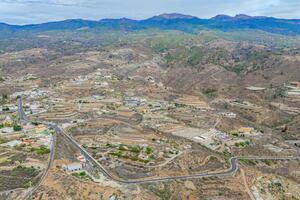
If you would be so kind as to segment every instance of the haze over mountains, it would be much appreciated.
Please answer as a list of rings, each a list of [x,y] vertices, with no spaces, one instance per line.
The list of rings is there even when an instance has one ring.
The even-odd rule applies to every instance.
[[[71,19],[62,21],[28,25],[11,25],[3,23],[0,24],[0,35],[7,35],[11,33],[16,33],[30,31],[38,31],[65,30],[73,30],[85,28],[85,29],[122,30],[126,31],[135,30],[139,30],[155,28],[169,30],[179,30],[187,32],[192,32],[203,29],[209,29],[226,31],[250,29],[285,35],[300,35],[300,19],[280,19],[271,17],[259,16],[254,17],[242,14],[233,17],[225,15],[218,15],[210,19],[201,19],[197,17],[175,13],[163,14],[143,20],[134,20],[126,18],[116,19],[103,19],[98,21],[94,21],[81,19]]]

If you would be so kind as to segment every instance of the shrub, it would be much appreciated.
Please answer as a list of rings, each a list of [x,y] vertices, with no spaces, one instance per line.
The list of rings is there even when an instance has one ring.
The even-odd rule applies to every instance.
[[[239,163],[246,165],[252,165],[252,166],[256,164],[254,161],[248,159],[242,158],[240,160],[239,158]]]
[[[144,150],[146,154],[151,154],[153,151],[154,150],[149,147],[146,147]]]
[[[16,131],[21,131],[22,129],[23,128],[19,125],[14,124],[16,125],[13,126],[13,130]]]
[[[112,148],[114,146],[112,144],[108,143],[106,145],[107,148]]]
[[[133,146],[135,147],[131,147],[130,151],[136,153],[140,153],[140,148],[137,146]]]
[[[50,149],[49,149],[45,147],[42,147],[38,148],[31,148],[31,151],[36,153],[37,155],[42,156],[46,154],[49,154],[50,153]]]

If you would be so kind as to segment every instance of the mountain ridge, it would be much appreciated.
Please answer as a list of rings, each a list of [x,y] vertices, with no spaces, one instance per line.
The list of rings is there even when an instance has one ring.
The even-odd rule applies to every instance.
[[[0,23],[0,34],[5,35],[7,32],[12,33],[23,31],[40,31],[63,30],[76,30],[84,27],[100,29],[119,30],[139,30],[152,28],[167,29],[172,29],[190,32],[194,32],[200,29],[212,29],[226,31],[241,29],[250,29],[259,30],[267,32],[285,35],[300,35],[300,19],[284,19],[262,16],[251,16],[243,14],[239,14],[235,16],[223,15],[217,15],[209,19],[202,19],[195,16],[181,14],[179,13],[163,13],[163,14],[140,20],[136,20],[127,18],[111,19],[92,20],[80,19],[69,19],[61,21],[48,22],[39,24],[17,25],[13,25],[5,23]]]

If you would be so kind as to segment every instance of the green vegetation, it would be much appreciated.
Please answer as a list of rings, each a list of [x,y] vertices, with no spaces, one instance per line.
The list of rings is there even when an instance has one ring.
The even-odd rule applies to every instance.
[[[186,105],[181,103],[177,103],[175,102],[174,104],[176,108],[183,108],[188,106]]]
[[[242,158],[240,160],[239,158],[239,163],[245,165],[249,165],[253,166],[257,164],[253,161],[248,159]]]
[[[203,90],[203,93],[209,97],[211,97],[212,98],[217,96],[217,92],[216,94],[217,90],[218,89],[212,88],[207,88]]]
[[[3,108],[2,107],[2,111],[7,111],[11,110],[7,107]]]
[[[35,169],[32,167],[28,168],[30,167],[17,166],[19,167],[15,167],[10,173],[11,176],[16,176],[25,175],[30,176],[36,173],[37,172],[36,169]]]
[[[141,152],[142,149],[138,146],[131,146],[123,145],[119,145],[118,147],[117,145],[118,151],[122,152],[124,151],[128,151],[133,153],[137,153],[137,154]],[[106,144],[106,147],[111,148],[117,147],[115,146],[112,144],[111,145],[110,143]]]
[[[2,144],[8,142],[8,140],[6,138],[0,137],[0,144]]]
[[[41,124],[42,123],[36,122],[32,122],[32,124],[36,126]]]
[[[32,186],[32,182],[30,181],[26,183],[22,186],[25,188],[30,188]]]
[[[73,176],[77,178],[82,179],[87,178],[87,176],[86,172],[82,171],[84,172],[78,172],[77,174],[77,172],[70,174]]]
[[[140,153],[141,150],[139,146],[131,146],[133,147],[129,147],[129,151],[130,151],[134,153]]]
[[[148,185],[148,190],[152,192],[160,197],[160,199],[165,200],[167,200],[172,199],[173,194],[172,192],[169,188],[169,186],[165,185],[163,187],[159,187],[153,184],[149,184],[151,185]]]
[[[14,167],[10,170],[1,170],[0,173],[1,178],[0,179],[0,189],[1,191],[18,189],[21,188],[28,188],[28,187],[36,185],[36,184],[39,180],[38,176],[40,172],[39,170],[32,167],[28,167],[22,166],[18,165],[20,166]]]
[[[250,141],[244,141],[246,142],[241,142],[235,143],[235,146],[238,147],[245,147],[250,145],[251,144]]]
[[[203,93],[206,94],[211,94],[216,92],[218,91],[214,88],[207,88],[203,90]]]
[[[117,157],[122,157],[123,153],[123,152],[119,150],[117,151],[116,151],[110,154]]]
[[[106,145],[107,148],[112,148],[114,146],[112,144],[108,143]]]
[[[234,137],[238,137],[239,135],[240,134],[236,132],[232,132],[231,135]]]
[[[165,33],[170,32],[168,33],[172,33],[168,35],[167,33],[166,35],[162,34],[149,38],[149,40],[147,42],[150,47],[154,52],[158,53],[162,53],[170,49],[172,49],[184,46],[188,41],[188,37],[185,35],[184,35],[177,31],[166,31]]]
[[[15,124],[8,124],[0,123],[0,129],[6,127],[13,127],[13,130],[16,131],[21,131],[22,129],[23,128],[19,125],[14,123]]]
[[[233,72],[237,74],[241,74],[245,69],[246,67],[242,65],[236,65],[234,66],[222,66],[227,70]]]
[[[15,124],[13,126],[13,130],[16,131],[21,131],[22,129],[23,128],[19,125]]]
[[[271,166],[272,165],[272,161],[270,160],[263,160],[262,163],[263,161],[266,165]]]
[[[227,149],[223,151],[223,154],[226,159],[228,159],[234,156],[231,154],[233,153],[229,152]]]
[[[46,154],[49,154],[50,153],[50,149],[49,149],[45,147],[42,147],[38,148],[31,148],[31,152],[35,152],[37,155],[42,156]]]
[[[153,153],[153,149],[149,147],[145,147],[147,148],[144,148],[145,153],[149,154]]]
[[[1,123],[0,125],[0,129],[6,127],[12,127],[14,125]]]
[[[5,100],[3,99],[8,99],[8,94],[2,94],[2,99]]]
[[[231,154],[233,153],[229,152],[226,148],[223,152],[223,154],[225,158],[226,163],[229,164],[229,159],[234,156]]]
[[[279,98],[285,98],[287,95],[287,90],[283,85],[282,87],[278,87],[274,90],[273,97],[274,99]]]
[[[121,151],[126,151],[126,149],[124,145],[120,145],[118,149]]]
[[[149,155],[153,153],[153,149],[149,147],[142,148],[138,146],[131,146],[123,145],[119,145],[116,151],[110,153],[110,155],[115,156],[119,158],[129,159],[133,161],[137,161],[145,163],[148,163],[149,161],[148,159],[146,160],[139,158],[139,156],[142,150],[147,154]],[[153,159],[154,159],[154,157],[153,155],[149,157]],[[112,147],[113,149],[113,146]]]
[[[133,161],[137,161],[145,163],[148,163],[149,161],[150,160],[145,160],[138,157],[138,154],[132,155],[127,155],[123,154],[123,152],[119,150],[116,151],[111,153],[110,154],[119,158],[129,159]]]

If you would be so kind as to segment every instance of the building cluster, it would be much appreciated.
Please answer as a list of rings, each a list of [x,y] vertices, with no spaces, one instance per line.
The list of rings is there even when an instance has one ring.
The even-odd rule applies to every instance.
[[[12,113],[17,111],[18,109],[19,108],[15,105],[13,104],[7,104],[0,106],[0,114],[5,113]]]
[[[300,82],[291,82],[290,84],[285,87],[288,89],[287,94],[289,97],[300,97]]]
[[[19,146],[25,148],[39,148],[41,147],[50,148],[52,140],[52,135],[54,131],[49,129],[44,125],[40,124],[38,125],[34,125],[30,123],[28,123],[21,127],[22,126],[16,125],[16,123],[8,117],[2,122],[3,127],[0,130],[0,136],[7,138],[6,142],[1,144],[1,146],[5,147],[9,147],[11,148]],[[14,138],[15,139],[10,139],[10,138]]]
[[[14,99],[20,96],[25,97],[32,98],[36,98],[47,97],[49,95],[49,91],[36,87],[34,88],[29,90],[18,92],[16,92],[10,96],[12,97],[10,98]]]
[[[129,107],[136,107],[140,106],[147,105],[147,100],[142,98],[134,97],[125,97],[123,101],[124,105],[128,106]]]

